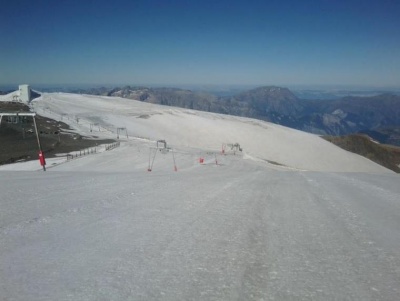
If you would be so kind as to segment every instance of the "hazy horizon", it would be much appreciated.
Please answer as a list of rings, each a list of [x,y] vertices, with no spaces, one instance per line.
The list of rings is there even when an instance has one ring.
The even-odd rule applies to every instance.
[[[25,82],[9,84],[0,84],[0,90],[4,91],[17,90],[19,85],[24,84],[28,84],[33,89],[54,89],[58,88],[73,89],[87,89],[104,87],[105,88],[114,88],[118,87],[122,88],[127,86],[136,87],[161,88],[161,87],[182,89],[207,90],[241,89],[249,89],[266,86],[276,86],[293,90],[338,91],[385,91],[400,92],[400,86],[373,86],[351,85],[300,85],[298,84],[282,85],[270,83],[260,84],[184,84],[167,84],[135,83],[117,83],[113,84],[109,83],[102,83],[98,84],[94,83],[59,83],[47,84],[45,83],[33,84]]]

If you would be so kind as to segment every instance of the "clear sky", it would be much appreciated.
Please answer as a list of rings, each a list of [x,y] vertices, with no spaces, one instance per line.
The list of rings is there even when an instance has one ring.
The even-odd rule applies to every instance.
[[[400,87],[400,0],[394,0],[327,0],[313,1],[305,0],[249,1],[201,0],[174,1],[64,0],[38,0],[32,1],[6,0],[0,2],[0,84],[28,83],[32,84],[147,84],[184,85],[188,84],[295,85],[333,85],[388,86]]]

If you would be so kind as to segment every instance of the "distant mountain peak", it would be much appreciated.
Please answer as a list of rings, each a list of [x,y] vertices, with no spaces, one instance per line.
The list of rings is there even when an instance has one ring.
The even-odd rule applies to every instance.
[[[280,114],[289,115],[295,114],[297,112],[301,111],[302,106],[298,103],[298,99],[289,89],[281,87],[275,86],[264,86],[249,90],[239,94],[234,97],[237,101],[248,103],[252,107],[264,115],[271,112],[279,112]]]

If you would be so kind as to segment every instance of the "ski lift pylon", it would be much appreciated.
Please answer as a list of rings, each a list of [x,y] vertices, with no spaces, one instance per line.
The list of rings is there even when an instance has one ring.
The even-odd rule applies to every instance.
[[[153,169],[154,164],[156,156],[159,150],[162,154],[166,154],[170,152],[172,153],[173,160],[174,166],[174,171],[178,171],[177,170],[175,155],[173,149],[167,147],[167,144],[165,140],[157,140],[156,143],[156,147],[150,147],[149,150],[149,157],[148,168],[148,172],[151,172]]]

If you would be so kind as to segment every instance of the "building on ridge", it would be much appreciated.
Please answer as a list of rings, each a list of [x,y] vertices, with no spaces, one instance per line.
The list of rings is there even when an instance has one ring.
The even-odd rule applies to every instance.
[[[31,100],[31,90],[29,85],[25,84],[21,85],[19,85],[19,97],[20,101],[27,103],[29,103]]]

